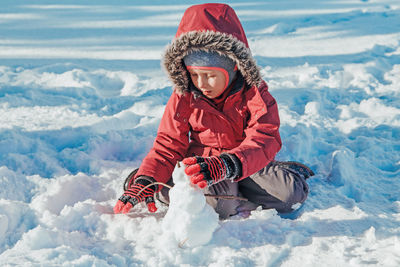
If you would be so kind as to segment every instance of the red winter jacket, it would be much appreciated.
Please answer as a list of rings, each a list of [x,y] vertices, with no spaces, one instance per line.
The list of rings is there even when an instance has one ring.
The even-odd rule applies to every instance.
[[[166,106],[153,147],[143,161],[137,174],[150,176],[160,182],[167,182],[170,178],[177,161],[181,161],[184,157],[196,155],[201,156],[219,155],[223,152],[235,154],[242,161],[242,176],[236,180],[243,179],[263,168],[273,159],[281,147],[281,141],[279,133],[279,118],[277,105],[274,98],[270,95],[266,84],[262,79],[257,66],[248,47],[247,39],[239,20],[232,8],[224,4],[205,4],[189,7],[183,16],[175,38],[166,50],[164,58],[164,65],[170,78],[174,85],[174,90]],[[223,53],[235,61],[240,72],[239,78],[225,101],[222,111],[220,111],[192,85],[182,59],[194,49],[198,49]]]

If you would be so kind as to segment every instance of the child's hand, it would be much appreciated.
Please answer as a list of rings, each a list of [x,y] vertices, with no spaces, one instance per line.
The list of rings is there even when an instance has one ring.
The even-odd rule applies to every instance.
[[[155,212],[157,209],[155,205],[154,199],[155,187],[151,186],[146,188],[145,187],[151,183],[145,179],[140,179],[134,184],[124,192],[124,193],[118,200],[114,208],[114,213],[128,213],[130,209],[140,202],[145,201],[150,212]]]
[[[190,178],[192,184],[196,184],[201,188],[215,184],[223,180],[227,179],[234,178],[234,164],[232,160],[229,156],[225,155],[220,156],[202,157],[194,157],[186,158],[182,161],[186,166],[185,172]]]

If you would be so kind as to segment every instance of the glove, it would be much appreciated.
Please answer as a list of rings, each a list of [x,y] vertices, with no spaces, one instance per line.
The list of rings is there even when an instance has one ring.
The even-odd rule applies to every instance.
[[[115,214],[122,213],[128,213],[130,209],[134,207],[137,204],[143,201],[147,204],[148,210],[151,212],[156,212],[157,208],[156,209],[154,198],[154,194],[156,189],[154,185],[144,188],[151,183],[148,179],[141,179],[139,175],[134,184],[130,185],[130,186],[118,200],[113,210]]]
[[[206,186],[210,186],[226,179],[232,180],[240,175],[241,171],[241,163],[239,159],[234,155],[230,154],[221,154],[220,156],[202,157],[193,157],[185,158],[182,162],[186,165],[185,172],[190,178],[192,184],[196,184],[201,188],[205,188]]]

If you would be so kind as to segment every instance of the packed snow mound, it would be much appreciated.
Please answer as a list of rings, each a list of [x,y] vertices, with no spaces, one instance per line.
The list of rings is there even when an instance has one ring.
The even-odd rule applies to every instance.
[[[162,227],[165,237],[174,239],[175,245],[194,247],[207,244],[211,239],[214,232],[218,226],[218,215],[211,206],[207,205],[203,191],[198,188],[191,186],[190,181],[185,173],[183,167],[176,167],[173,174],[173,180],[175,184],[169,192],[170,202],[168,210],[162,222]]]

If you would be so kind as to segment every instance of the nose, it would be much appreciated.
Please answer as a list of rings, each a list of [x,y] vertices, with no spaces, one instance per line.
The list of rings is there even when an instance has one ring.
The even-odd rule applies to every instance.
[[[206,83],[205,77],[202,76],[204,75],[199,75],[197,80],[198,86],[199,88],[203,88]]]

